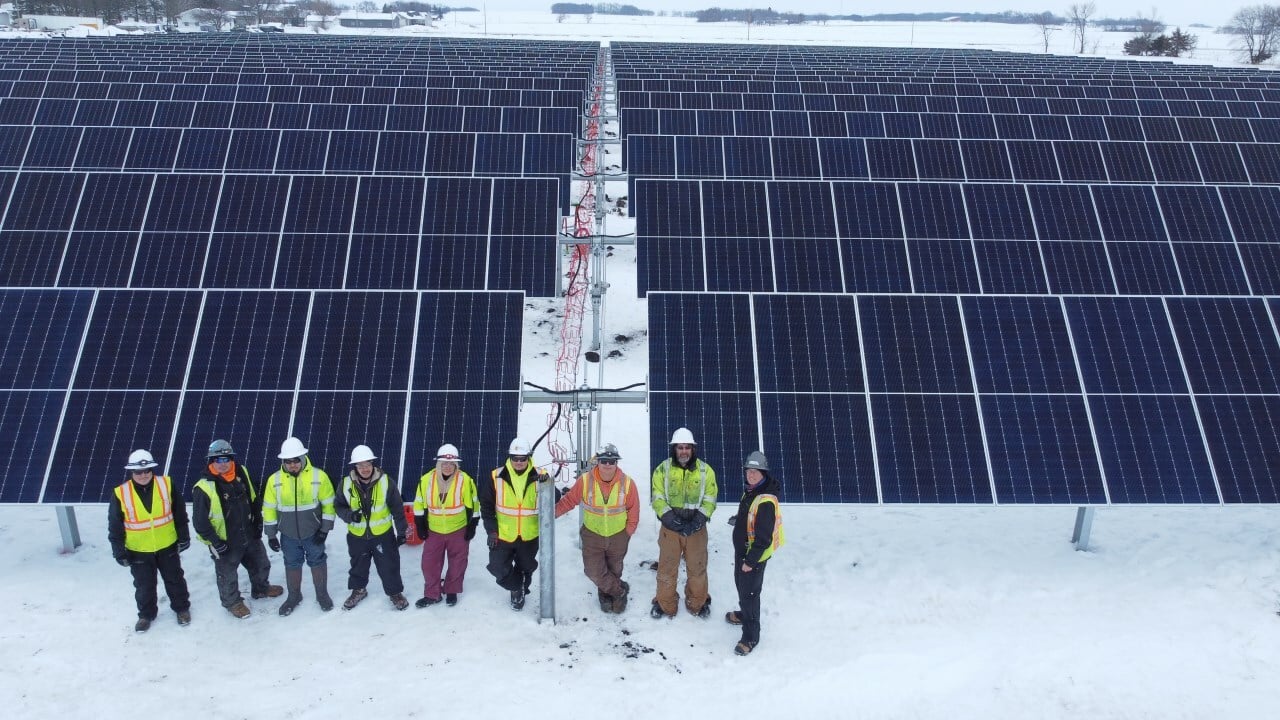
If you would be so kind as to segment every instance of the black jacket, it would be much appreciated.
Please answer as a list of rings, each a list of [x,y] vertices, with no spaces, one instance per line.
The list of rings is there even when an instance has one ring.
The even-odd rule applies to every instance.
[[[760,557],[768,546],[767,539],[773,535],[776,519],[773,503],[762,503],[758,508],[755,521],[754,534],[757,541],[750,551],[747,550],[747,526],[750,507],[755,498],[762,494],[780,496],[781,484],[768,473],[765,473],[765,478],[756,488],[745,491],[739,504],[732,535],[735,558],[735,565],[744,562],[754,568],[761,564]]]
[[[250,479],[244,468],[237,462],[234,480],[229,482],[207,470],[196,480],[208,479],[212,481],[218,493],[225,522],[228,546],[232,548],[246,547],[250,541],[261,540],[263,525],[261,510],[262,504],[262,488],[254,486],[252,500],[250,496]],[[219,541],[209,517],[211,503],[207,494],[193,486],[191,490],[193,507],[192,523],[197,534],[211,543]]]
[[[110,490],[108,517],[108,538],[112,549],[113,557],[127,557],[129,552],[125,546],[124,512],[120,501],[114,487]],[[190,543],[190,532],[188,522],[187,508],[180,495],[175,496],[171,495],[174,519],[179,545],[184,545]],[[154,487],[160,476],[155,476],[150,484],[144,488],[138,488],[138,495],[144,507],[150,511],[154,495]],[[132,478],[128,481],[133,484]],[[165,552],[168,548],[159,551]]]

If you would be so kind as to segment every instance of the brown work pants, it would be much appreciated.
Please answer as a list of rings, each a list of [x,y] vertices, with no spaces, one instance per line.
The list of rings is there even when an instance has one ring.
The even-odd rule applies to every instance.
[[[696,614],[708,600],[707,564],[708,560],[708,534],[706,526],[687,536],[683,536],[662,526],[659,533],[659,552],[656,600],[664,613],[670,616],[676,614],[679,598],[676,588],[681,558],[684,559],[687,576],[685,588],[685,606],[692,613]]]
[[[611,536],[602,536],[584,527],[580,528],[584,573],[597,587],[601,593],[614,597],[618,597],[624,594],[621,582],[624,560],[628,549],[630,536],[624,531]]]

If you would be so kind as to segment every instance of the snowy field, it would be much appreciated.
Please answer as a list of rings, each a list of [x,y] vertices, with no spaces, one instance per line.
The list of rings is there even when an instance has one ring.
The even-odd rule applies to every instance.
[[[788,542],[766,571],[762,643],[749,658],[732,655],[738,632],[720,619],[734,604],[728,503],[723,504],[710,523],[712,617],[653,620],[647,615],[655,574],[639,562],[656,560],[657,521],[646,510],[626,564],[632,604],[623,616],[602,615],[581,566],[572,514],[557,525],[557,623],[537,623],[537,585],[526,610],[516,614],[486,572],[483,542],[476,541],[460,605],[395,612],[373,580],[369,598],[354,611],[321,613],[305,580],[303,606],[288,619],[275,615],[281,599],[249,601],[254,616],[237,621],[219,606],[210,562],[199,544],[183,555],[195,622],[182,629],[164,603],[151,632],[136,635],[130,574],[111,560],[103,505],[78,507],[83,548],[62,556],[52,508],[0,506],[0,605],[10,617],[0,630],[0,691],[9,718],[140,717],[256,718],[413,717],[520,718],[633,717],[723,718],[749,714],[782,718],[957,719],[1267,718],[1280,706],[1280,547],[1278,507],[1099,508],[1088,553],[1069,544],[1075,508],[783,506]],[[745,41],[745,27],[660,18],[639,22],[558,23],[548,14],[451,14],[434,33],[551,38]],[[752,29],[751,41],[1039,49],[1032,28],[1000,25],[834,25]],[[635,252],[623,246],[609,260],[604,353],[618,349],[620,357],[578,371],[592,386],[617,387],[646,379],[646,305],[635,297]],[[560,300],[530,299],[526,316],[524,377],[539,384],[553,385]],[[647,488],[649,450],[643,406],[609,405],[604,411],[602,440],[619,445],[624,469]],[[330,593],[345,598],[346,553],[340,528],[330,537]],[[404,547],[401,564],[410,600],[422,596],[418,547]],[[530,404],[521,412],[520,433],[533,440],[546,428],[547,406]],[[1221,42],[1201,32],[1200,63],[1228,59],[1206,47]],[[500,458],[464,458],[463,468],[478,476]],[[1098,52],[1113,52],[1126,37],[1105,35]],[[283,582],[281,557],[273,553],[272,581]],[[1066,31],[1055,35],[1055,50],[1066,51]],[[186,468],[171,471],[187,487]]]

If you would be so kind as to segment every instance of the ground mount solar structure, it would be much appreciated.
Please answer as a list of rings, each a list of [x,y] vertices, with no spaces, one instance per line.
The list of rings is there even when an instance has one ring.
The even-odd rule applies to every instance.
[[[788,500],[807,502],[1103,505],[1276,503],[1280,498],[1280,166],[1280,78],[1255,70],[969,51],[613,43],[612,50],[639,255],[639,288],[650,304],[651,459],[660,461],[673,427],[691,426],[712,464],[734,469],[749,450],[763,448],[786,483]],[[742,483],[729,471],[722,497],[735,497]]]
[[[370,444],[410,497],[439,444],[452,441],[477,468],[500,455],[515,432],[524,298],[555,293],[558,224],[565,209],[582,108],[599,51],[599,44],[352,37],[182,36],[6,42],[0,65],[0,222],[0,311],[12,319],[0,333],[0,365],[4,370],[0,503],[101,503],[123,475],[121,459],[134,447],[148,447],[185,492],[214,437],[230,439],[257,478],[277,464],[274,451],[289,433],[302,437],[317,464],[339,474],[351,445]]]

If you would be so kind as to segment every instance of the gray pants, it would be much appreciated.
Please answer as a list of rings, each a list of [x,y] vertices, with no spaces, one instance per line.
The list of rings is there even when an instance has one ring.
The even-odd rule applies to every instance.
[[[225,609],[243,601],[238,584],[238,568],[243,565],[248,573],[252,592],[265,596],[269,585],[270,562],[264,545],[260,538],[252,538],[245,547],[233,547],[221,557],[214,558],[216,581],[221,603]]]

